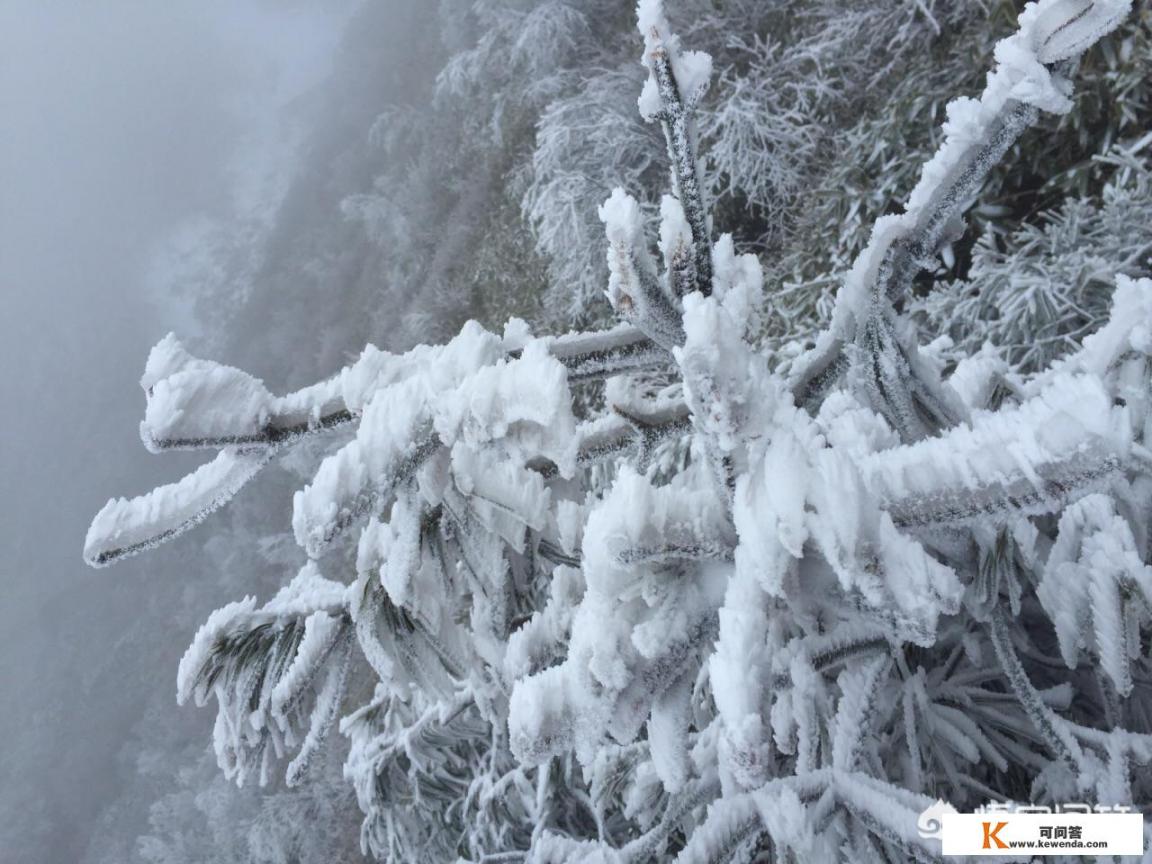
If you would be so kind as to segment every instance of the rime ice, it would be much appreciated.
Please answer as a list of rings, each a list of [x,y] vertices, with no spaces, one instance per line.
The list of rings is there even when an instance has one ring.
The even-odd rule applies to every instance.
[[[1074,78],[1069,61],[1116,26],[1129,4],[1115,0],[1047,0],[1026,6],[1016,32],[998,44],[983,93],[948,105],[940,143],[900,213],[880,218],[840,288],[829,324],[805,353],[777,354],[756,339],[775,307],[760,261],[714,231],[697,148],[696,114],[713,67],[707,54],[682,50],[658,0],[643,0],[636,9],[647,79],[638,101],[641,117],[661,123],[673,172],[654,226],[637,198],[616,187],[599,210],[607,247],[607,300],[624,323],[610,330],[543,337],[512,321],[500,337],[471,322],[448,343],[394,355],[371,348],[329,381],[277,398],[244,372],[190,356],[171,336],[148,359],[144,439],[152,448],[220,449],[218,459],[173,486],[107,505],[91,526],[85,556],[100,564],[172,537],[222,503],[280,451],[352,423],[355,437],[328,452],[293,504],[293,533],[309,563],[265,606],[250,597],[212,613],[180,664],[179,699],[217,700],[216,754],[229,777],[268,779],[274,762],[295,750],[284,777],[296,784],[333,727],[350,740],[346,772],[364,812],[363,849],[381,857],[417,846],[403,800],[467,815],[460,845],[492,860],[639,862],[663,859],[675,844],[679,862],[722,862],[770,843],[776,857],[818,861],[927,859],[938,851],[916,828],[936,789],[966,797],[1008,794],[1026,774],[1033,797],[1132,798],[1135,767],[1152,762],[1152,736],[1127,727],[1150,618],[1152,296],[1152,280],[1116,275],[1111,318],[1073,352],[1040,371],[1017,371],[992,342],[949,369],[950,338],[925,346],[909,309],[913,282],[962,231],[965,209],[1040,112],[1067,112]],[[1085,659],[1110,709],[1100,728],[1081,723],[1071,709]],[[1044,665],[1044,686],[1034,680],[1038,651],[1025,636],[1052,624],[1064,667]],[[606,380],[603,409],[580,417],[584,384]],[[372,684],[368,703],[345,712],[353,681]]]

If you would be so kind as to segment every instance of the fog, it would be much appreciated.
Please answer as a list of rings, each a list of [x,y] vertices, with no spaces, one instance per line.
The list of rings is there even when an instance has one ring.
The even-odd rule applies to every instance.
[[[4,303],[0,324],[0,389],[4,428],[0,468],[0,862],[72,862],[82,860],[103,815],[133,780],[119,757],[137,712],[159,684],[173,692],[174,661],[200,622],[191,620],[155,627],[135,626],[150,611],[144,599],[158,580],[184,579],[179,547],[109,570],[88,570],[80,556],[87,522],[109,496],[136,493],[177,477],[196,460],[148,455],[139,442],[137,427],[144,404],[138,381],[149,346],[170,329],[189,331],[194,325],[159,257],[172,235],[197,220],[226,218],[233,203],[237,153],[274,131],[286,106],[324,75],[350,3],[202,0],[69,2],[6,0],[0,7],[0,280]]]

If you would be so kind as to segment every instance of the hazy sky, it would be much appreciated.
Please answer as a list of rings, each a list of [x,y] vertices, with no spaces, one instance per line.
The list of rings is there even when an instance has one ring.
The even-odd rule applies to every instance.
[[[189,327],[185,314],[148,279],[157,251],[173,231],[192,220],[225,215],[232,200],[233,156],[241,142],[269,130],[277,109],[324,74],[350,0],[327,3],[260,0],[5,0],[0,3],[0,289],[5,307],[0,317],[0,542],[0,784],[0,862],[73,862],[101,809],[117,792],[109,771],[139,695],[125,680],[123,700],[115,693],[92,695],[90,683],[138,612],[138,596],[164,562],[95,571],[83,566],[80,553],[88,520],[110,495],[140,493],[156,483],[175,479],[190,465],[187,459],[152,456],[142,448],[136,431],[145,402],[137,384],[149,348],[165,331]],[[149,645],[132,645],[135,663],[148,655]]]

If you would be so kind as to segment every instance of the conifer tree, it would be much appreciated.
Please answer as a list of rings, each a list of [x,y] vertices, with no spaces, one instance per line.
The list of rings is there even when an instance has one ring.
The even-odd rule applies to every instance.
[[[272,460],[304,445],[325,453],[310,482],[293,498],[292,531],[308,561],[264,603],[251,595],[213,612],[179,665],[178,698],[217,703],[215,753],[230,778],[306,782],[319,752],[337,729],[349,744],[346,770],[363,813],[362,850],[385,861],[738,862],[770,854],[775,860],[917,861],[939,855],[938,842],[917,832],[917,818],[937,797],[964,808],[993,799],[1143,802],[1152,793],[1152,453],[1145,441],[1152,388],[1152,281],[1138,273],[1148,254],[1137,238],[1106,235],[1091,283],[1115,286],[1108,308],[1055,310],[1054,346],[1029,343],[1029,329],[1049,326],[1040,314],[991,325],[985,346],[981,312],[948,320],[957,326],[948,345],[924,325],[970,303],[1011,306],[1008,289],[985,276],[985,261],[1011,253],[1029,240],[1011,233],[1008,253],[982,247],[971,280],[919,297],[917,287],[963,233],[965,215],[1001,161],[1030,151],[1030,129],[1042,115],[1068,113],[1079,58],[1130,12],[1129,0],[1039,0],[998,46],[980,97],[954,100],[937,146],[900,212],[880,217],[842,281],[827,323],[806,349],[780,348],[768,333],[777,314],[777,282],[757,257],[718,232],[697,109],[713,77],[709,54],[684,48],[655,0],[641,0],[637,12],[647,76],[637,107],[663,134],[671,171],[654,232],[651,211],[621,187],[596,211],[607,238],[607,300],[619,323],[608,329],[538,336],[516,318],[496,334],[471,321],[442,346],[421,345],[399,355],[369,347],[332,379],[278,397],[242,370],[192,356],[170,335],[152,350],[142,382],[148,399],[141,435],[150,450],[216,451],[195,473],[139,498],[113,500],[94,518],[84,556],[103,566],[184,532],[227,502]],[[1122,208],[1140,172],[1117,176],[1103,206]],[[1040,292],[1060,287],[1060,265],[1028,275]]]

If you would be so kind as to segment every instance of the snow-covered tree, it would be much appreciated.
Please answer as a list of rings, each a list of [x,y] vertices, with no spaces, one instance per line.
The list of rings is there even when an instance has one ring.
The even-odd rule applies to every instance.
[[[148,404],[140,432],[149,450],[218,450],[218,456],[184,479],[135,499],[111,500],[92,523],[84,556],[101,566],[178,535],[224,504],[276,457],[319,463],[293,501],[292,530],[308,561],[270,600],[247,597],[212,613],[179,665],[178,698],[217,702],[215,745],[220,767],[235,780],[303,782],[334,729],[349,740],[345,771],[363,812],[362,849],[384,860],[720,862],[771,854],[775,859],[877,861],[933,858],[940,849],[917,832],[917,816],[940,796],[962,807],[992,799],[1144,801],[1152,794],[1152,535],[1152,453],[1148,445],[1152,311],[1147,242],[1100,227],[1085,285],[1115,284],[1108,308],[1074,301],[1089,289],[1061,283],[1076,251],[1052,240],[1054,261],[1021,281],[997,282],[995,258],[1040,242],[1023,230],[978,250],[971,280],[917,298],[916,279],[937,270],[992,169],[1028,139],[1040,115],[1068,112],[1078,58],[1129,15],[1129,0],[1041,0],[1023,9],[1015,33],[998,43],[982,94],[950,102],[940,141],[899,213],[882,216],[840,284],[828,323],[805,351],[770,339],[780,282],[765,290],[763,263],[714,231],[711,170],[698,154],[697,109],[713,75],[710,55],[682,48],[657,0],[642,0],[637,11],[648,78],[639,97],[639,116],[663,130],[672,181],[650,236],[651,210],[617,187],[596,213],[607,236],[608,301],[621,323],[607,330],[540,336],[513,318],[497,333],[469,322],[448,342],[395,354],[371,346],[333,378],[279,397],[242,370],[194,357],[171,335],[153,349],[142,381]],[[492,31],[497,44],[517,31],[574,37],[586,23],[548,4]],[[1100,225],[1123,225],[1125,202],[1144,191],[1144,176],[1131,165],[1113,179]],[[1072,296],[1066,307],[1022,317],[1018,292]],[[727,176],[762,170],[755,139],[742,147]],[[549,71],[530,39],[516,57],[543,78]],[[906,4],[936,27],[948,26],[923,4]],[[1076,218],[1067,206],[1050,221],[1053,233]]]

